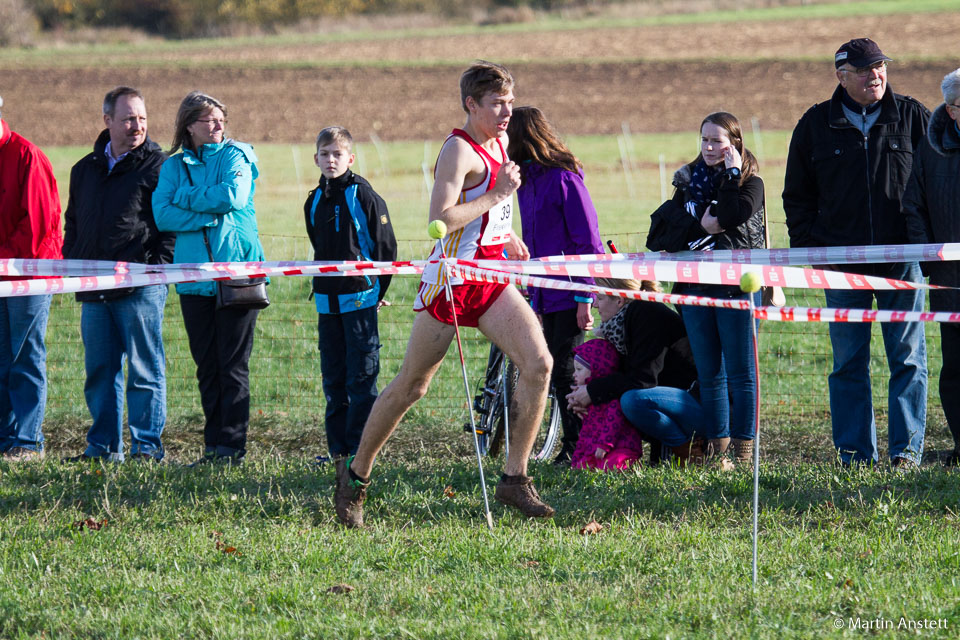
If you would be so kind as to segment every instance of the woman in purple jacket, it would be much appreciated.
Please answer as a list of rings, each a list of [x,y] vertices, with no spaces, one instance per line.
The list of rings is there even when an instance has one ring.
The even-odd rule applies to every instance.
[[[507,130],[509,138],[508,156],[521,167],[522,183],[517,193],[521,217],[522,236],[533,258],[549,256],[603,253],[598,227],[597,214],[583,180],[582,164],[563,143],[537,107],[519,107],[514,110]],[[533,310],[541,318],[546,341],[554,362],[552,381],[557,397],[562,399],[570,392],[573,380],[573,349],[583,342],[584,331],[592,327],[591,297],[558,290],[531,287],[529,293]],[[581,421],[561,399],[562,448],[554,464],[568,464],[578,439]],[[575,278],[577,282],[592,284],[592,278]]]

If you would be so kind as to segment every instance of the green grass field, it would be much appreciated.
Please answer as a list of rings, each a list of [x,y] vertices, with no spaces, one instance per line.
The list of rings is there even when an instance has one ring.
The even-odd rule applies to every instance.
[[[185,468],[202,447],[202,414],[176,295],[169,295],[164,331],[168,363],[167,463],[68,465],[58,457],[81,450],[89,420],[83,397],[83,353],[79,335],[79,305],[69,295],[55,298],[48,334],[50,390],[45,428],[49,455],[44,462],[0,466],[0,638],[164,639],[355,638],[847,638],[866,634],[955,638],[960,619],[960,497],[956,474],[930,462],[914,473],[897,475],[886,469],[841,470],[833,466],[826,381],[831,361],[826,325],[764,322],[760,339],[762,377],[759,578],[756,590],[750,586],[752,479],[743,469],[729,474],[707,469],[644,468],[616,474],[574,472],[535,462],[530,468],[542,496],[558,509],[551,522],[527,522],[494,505],[495,531],[485,529],[472,443],[460,428],[467,418],[456,354],[451,352],[428,396],[407,417],[378,459],[368,502],[366,531],[344,531],[333,522],[333,468],[313,465],[314,456],[325,452],[315,317],[306,279],[277,278],[269,289],[274,304],[260,316],[251,371],[253,403],[249,457],[241,468]],[[661,202],[661,155],[666,177],[697,152],[696,134],[570,136],[567,143],[583,161],[604,239],[614,239],[622,251],[642,250],[650,212]],[[429,249],[425,228],[429,178],[440,140],[359,144],[357,171],[371,180],[391,208],[403,258],[423,258]],[[303,229],[302,202],[318,178],[309,145],[256,144],[262,174],[255,199],[268,260],[311,258]],[[863,2],[654,18],[643,24],[840,17],[870,13],[951,10],[954,3],[937,0]],[[382,386],[395,375],[407,343],[416,278],[396,278],[381,317]],[[760,139],[748,132],[746,142],[760,156],[775,246],[787,246],[780,195],[789,131],[764,131]],[[116,48],[100,47],[0,52],[1,65],[85,65],[116,57]],[[931,385],[926,449],[943,450],[950,442],[936,395],[940,334],[934,324],[927,333]],[[881,449],[885,449],[886,366],[876,326],[872,365]],[[49,148],[65,202],[70,167],[87,148]],[[465,332],[470,378],[480,379],[488,347],[473,329]],[[221,43],[150,43],[158,56]],[[567,30],[570,22],[496,27],[505,31]],[[823,295],[788,290],[789,304],[819,306]],[[409,32],[329,34],[320,38],[355,39],[417,35]],[[493,491],[502,460],[484,460],[488,490]],[[591,520],[603,525],[597,535],[580,534]],[[611,27],[600,18],[576,23],[580,27]]]
[[[618,474],[582,473],[540,465],[534,468],[542,494],[559,509],[553,522],[525,522],[495,506],[496,529],[489,533],[483,525],[476,472],[465,453],[433,444],[421,450],[407,442],[384,455],[368,505],[368,531],[342,531],[332,520],[332,469],[317,470],[297,456],[257,456],[240,469],[188,469],[173,465],[69,466],[54,462],[0,468],[3,524],[0,536],[0,638],[606,638],[855,637],[864,632],[855,626],[876,619],[947,624],[924,635],[955,638],[960,605],[957,597],[960,562],[956,476],[933,467],[901,477],[882,471],[838,471],[824,464],[765,463],[762,469],[758,588],[751,589],[750,474],[661,469]],[[580,535],[580,529],[594,519],[604,526],[598,535]],[[88,518],[105,525],[99,530],[78,527]],[[497,464],[488,464],[488,485],[492,491]]]

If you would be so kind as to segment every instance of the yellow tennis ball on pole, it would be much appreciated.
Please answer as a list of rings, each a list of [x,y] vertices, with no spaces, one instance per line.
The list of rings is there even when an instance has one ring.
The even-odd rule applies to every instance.
[[[744,292],[753,293],[760,290],[762,284],[762,280],[759,274],[751,271],[743,274],[740,280],[740,287]]]
[[[434,239],[442,239],[447,234],[447,225],[441,220],[434,220],[428,224],[428,235]]]

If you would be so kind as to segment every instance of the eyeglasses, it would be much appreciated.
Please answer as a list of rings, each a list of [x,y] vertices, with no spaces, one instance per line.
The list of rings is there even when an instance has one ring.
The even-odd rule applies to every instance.
[[[849,73],[854,73],[859,77],[863,78],[868,76],[875,70],[881,73],[885,72],[887,68],[887,61],[883,61],[867,67],[861,67],[854,69],[842,69],[840,70]]]
[[[212,128],[215,124],[220,124],[221,128],[226,126],[228,121],[225,119],[199,119],[195,122],[203,123]]]

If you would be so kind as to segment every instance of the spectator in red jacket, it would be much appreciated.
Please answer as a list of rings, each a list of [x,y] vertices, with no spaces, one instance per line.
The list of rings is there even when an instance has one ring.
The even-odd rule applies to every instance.
[[[42,424],[46,402],[45,334],[51,295],[0,297],[0,450],[4,460],[15,461],[41,458],[43,449]],[[61,259],[62,241],[59,198],[56,181],[49,160],[35,145],[11,130],[0,114],[0,259]]]

